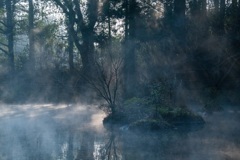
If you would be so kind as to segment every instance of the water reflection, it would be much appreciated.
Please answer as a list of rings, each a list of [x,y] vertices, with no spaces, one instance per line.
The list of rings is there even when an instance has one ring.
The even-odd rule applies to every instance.
[[[77,155],[76,160],[83,160],[81,159],[88,160],[94,160],[93,154],[94,150],[94,140],[92,134],[89,132],[84,131],[82,134],[80,148],[79,147]]]
[[[99,158],[103,160],[121,160],[122,158],[121,152],[122,152],[120,148],[122,146],[118,143],[121,142],[118,138],[119,134],[118,134],[112,129],[111,129],[108,134],[108,136],[106,140],[105,139],[105,144],[101,146],[100,151]]]
[[[33,109],[29,109],[28,113],[25,106],[12,107],[4,106],[8,108],[3,111],[8,111],[9,115],[5,112],[0,119],[0,160],[136,160],[160,160],[171,160],[175,159],[180,160],[200,160],[204,159],[221,160],[228,160],[240,159],[240,136],[240,128],[238,124],[240,117],[238,112],[222,112],[216,113],[206,118],[207,123],[205,127],[196,131],[186,132],[175,130],[160,132],[131,132],[127,130],[122,130],[118,127],[112,127],[106,131],[102,126],[101,121],[104,115],[99,115],[99,111],[95,109],[81,108],[81,109],[76,106],[72,108],[59,107],[56,110],[53,106]],[[29,112],[30,112],[37,116],[29,117]],[[17,107],[18,111],[13,112]]]

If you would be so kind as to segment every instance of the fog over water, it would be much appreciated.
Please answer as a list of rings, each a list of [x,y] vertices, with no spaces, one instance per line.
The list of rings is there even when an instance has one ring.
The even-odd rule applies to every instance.
[[[154,133],[152,132],[131,132],[127,130],[116,128],[111,131],[103,128],[102,121],[105,115],[95,106],[78,104],[70,105],[39,104],[17,105],[3,105],[2,103],[1,108],[0,119],[0,160],[60,160],[117,159],[124,159],[128,160],[140,159],[144,160],[148,159],[179,160],[235,160],[240,159],[240,129],[239,125],[240,115],[240,111],[236,109],[229,109],[214,113],[211,115],[204,115],[204,118],[207,123],[204,127],[198,130],[186,131],[179,131],[176,127],[176,131],[167,131]]]
[[[92,132],[96,133],[104,131],[103,130],[101,122],[104,114],[100,112],[96,113],[94,106],[72,105],[63,105],[44,104],[40,105],[1,105],[0,140],[1,151],[0,152],[0,159],[17,159],[21,160],[30,159],[67,159],[67,153],[70,147],[69,139],[73,145],[78,151],[83,138],[83,132]]]

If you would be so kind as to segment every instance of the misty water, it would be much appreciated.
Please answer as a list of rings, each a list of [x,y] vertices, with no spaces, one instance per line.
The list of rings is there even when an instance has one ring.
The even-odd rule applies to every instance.
[[[72,104],[68,105],[64,104],[60,105],[48,104],[31,104],[27,105],[0,105],[0,160],[89,160],[112,159],[135,160],[229,160],[235,160],[240,159],[240,128],[239,124],[240,120],[240,111],[236,109],[228,109],[214,113],[211,115],[203,115],[206,122],[205,126],[197,130],[179,131],[177,128],[171,131],[153,132],[132,132],[123,127],[112,127],[115,129],[105,129],[102,124],[102,120],[105,115],[96,106],[92,105]]]

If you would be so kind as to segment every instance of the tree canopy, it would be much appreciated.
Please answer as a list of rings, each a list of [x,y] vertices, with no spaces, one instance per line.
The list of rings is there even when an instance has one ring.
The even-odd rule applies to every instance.
[[[44,72],[43,79],[51,79],[47,86],[56,91],[47,96],[58,94],[59,90],[66,90],[72,96],[85,89],[86,80],[94,79],[98,73],[99,67],[110,66],[116,62],[123,62],[118,71],[119,77],[118,86],[122,99],[145,96],[148,92],[148,85],[166,81],[173,86],[184,86],[184,88],[202,91],[210,97],[217,97],[220,91],[234,89],[238,86],[240,41],[240,0],[228,1],[220,0],[142,0],[28,0],[0,0],[0,75],[7,75],[12,81],[21,77],[27,78],[33,85],[23,84],[27,86],[29,96],[35,89],[42,90],[38,87],[42,82],[35,77]],[[103,74],[113,80],[114,67]],[[110,83],[106,78],[102,82]],[[10,90],[7,86],[6,90]]]

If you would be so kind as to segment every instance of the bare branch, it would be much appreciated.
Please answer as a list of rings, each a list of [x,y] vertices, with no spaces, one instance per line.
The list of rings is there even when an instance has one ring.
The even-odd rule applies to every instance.
[[[19,5],[18,10],[24,12],[26,12],[27,14],[28,10],[27,11],[26,6],[20,3],[17,5]]]
[[[109,104],[110,102],[107,94],[105,94],[104,89],[102,90],[99,88],[103,85],[98,86],[100,85],[97,85],[96,81],[95,81],[90,78],[83,75],[81,76],[90,84],[92,88],[98,92],[98,95],[99,93],[101,97],[105,99]]]
[[[101,66],[97,63],[96,62],[97,68],[97,74],[96,72],[97,76],[96,75],[97,79],[95,79],[96,86],[97,84],[103,93],[104,94],[105,94],[109,102],[110,103],[111,103],[110,96],[109,98],[109,93],[107,92],[105,80],[106,80],[106,76],[105,78],[106,75],[103,70],[103,67]],[[92,79],[94,79],[93,76]]]
[[[7,27],[7,24],[2,21],[0,21],[0,25],[1,24],[5,27]]]
[[[0,45],[2,45],[6,47],[9,46],[7,44],[0,42]]]
[[[85,78],[92,88],[99,93],[99,94],[108,104],[108,109],[114,113],[116,108],[116,102],[119,85],[119,71],[122,65],[122,61],[121,59],[116,61],[111,61],[111,63],[109,64],[104,64],[103,61],[97,62],[96,63],[96,72],[93,77]]]
[[[3,34],[7,31],[5,30],[1,28],[0,27],[0,32]]]
[[[4,49],[0,47],[0,50],[7,55],[8,55],[8,52]]]
[[[68,15],[69,14],[68,7],[67,9],[66,4],[64,4],[59,0],[54,0],[55,3],[62,9],[64,13]],[[64,2],[65,2],[65,1],[64,0]]]
[[[146,5],[151,9],[157,12],[157,13],[161,13],[161,11],[157,10],[153,5],[145,0],[141,0],[140,2]]]

